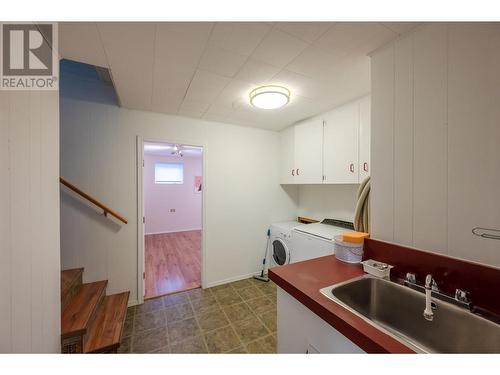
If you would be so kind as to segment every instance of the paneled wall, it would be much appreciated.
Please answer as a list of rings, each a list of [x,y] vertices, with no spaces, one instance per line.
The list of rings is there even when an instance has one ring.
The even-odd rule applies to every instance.
[[[428,24],[372,54],[372,167],[371,216],[373,237],[500,267],[500,242],[472,236],[471,229],[477,226],[500,229],[500,200],[498,196],[500,181],[500,50],[500,28],[499,24],[464,23]]]
[[[59,113],[58,92],[12,92],[0,91],[0,353],[60,352],[60,259],[59,236]]]

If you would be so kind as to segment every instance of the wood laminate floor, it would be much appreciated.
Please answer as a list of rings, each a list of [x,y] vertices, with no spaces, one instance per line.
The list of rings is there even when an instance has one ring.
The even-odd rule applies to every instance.
[[[174,233],[145,235],[145,299],[200,287],[201,283],[201,231],[175,232]]]

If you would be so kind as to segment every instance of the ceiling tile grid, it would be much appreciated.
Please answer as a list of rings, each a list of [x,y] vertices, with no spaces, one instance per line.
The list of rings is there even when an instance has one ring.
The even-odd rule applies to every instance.
[[[60,49],[62,57],[109,68],[122,106],[127,108],[174,114],[273,130],[277,130],[363,95],[369,92],[369,62],[368,53],[416,27],[418,23],[334,22],[221,22],[165,22],[161,23],[62,23],[60,29]],[[249,104],[249,93],[253,88],[266,84],[277,84],[285,86],[291,90],[290,104],[277,110],[258,110]]]

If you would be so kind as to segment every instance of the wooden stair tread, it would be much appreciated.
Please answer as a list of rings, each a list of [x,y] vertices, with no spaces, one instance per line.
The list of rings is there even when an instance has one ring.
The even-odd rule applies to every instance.
[[[107,280],[103,281],[99,281],[82,285],[79,290],[62,312],[61,323],[61,334],[62,338],[73,336],[73,335],[84,334],[102,299],[105,294]]]
[[[129,292],[124,292],[105,297],[96,314],[94,321],[88,331],[84,349],[85,353],[107,352],[116,350],[119,346],[127,311]]]
[[[81,276],[83,272],[83,268],[77,268],[73,269],[63,270],[61,273],[61,295],[64,296],[71,288],[75,282],[77,282]]]

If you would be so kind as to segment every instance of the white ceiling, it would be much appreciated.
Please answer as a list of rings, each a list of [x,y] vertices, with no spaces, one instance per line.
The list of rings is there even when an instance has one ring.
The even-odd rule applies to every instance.
[[[60,23],[59,49],[61,57],[108,68],[111,72],[121,105],[126,108],[180,115],[241,125],[277,130],[370,92],[370,74],[368,53],[416,27],[418,23],[327,23],[323,22],[255,23],[166,23]],[[263,84],[278,84],[288,87],[292,93],[289,105],[277,110],[260,110],[249,105],[248,94],[252,89]]]

